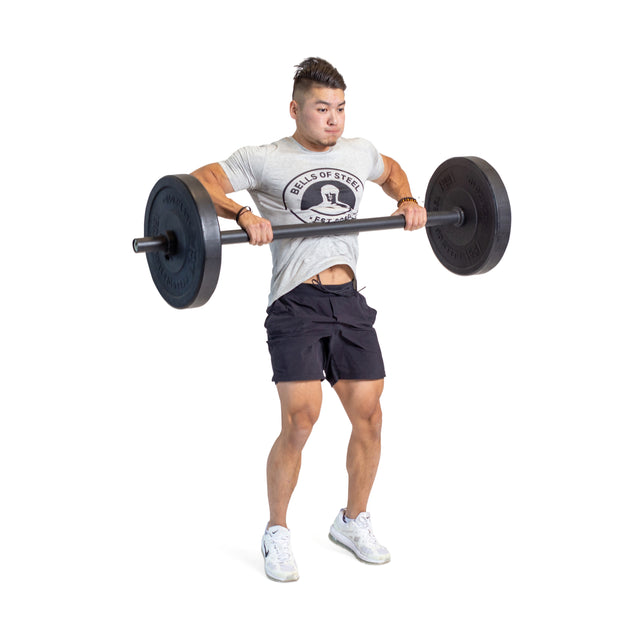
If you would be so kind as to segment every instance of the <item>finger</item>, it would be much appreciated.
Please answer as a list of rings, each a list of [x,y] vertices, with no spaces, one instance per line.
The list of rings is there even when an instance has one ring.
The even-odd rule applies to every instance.
[[[405,229],[411,231],[416,229],[419,222],[416,216],[416,212],[413,210],[407,210],[405,213],[406,224]]]
[[[261,244],[260,229],[254,225],[248,228],[248,232],[250,236],[250,243],[254,246],[258,246]]]
[[[263,227],[261,227],[257,236],[258,241],[258,245],[261,246],[269,242],[268,234],[267,230]]]
[[[246,229],[246,231],[249,236],[249,242],[251,245],[258,246],[269,243],[273,240],[273,233],[271,225],[268,221],[264,221],[249,225]]]
[[[419,209],[414,212],[412,218],[412,230],[418,230],[422,228],[426,225],[426,211]]]
[[[273,240],[273,231],[270,223],[268,222],[262,227],[262,236],[263,244],[270,244]]]
[[[423,228],[426,224],[426,211],[423,207],[419,207],[413,211],[412,223],[413,225],[413,230],[417,230]]]

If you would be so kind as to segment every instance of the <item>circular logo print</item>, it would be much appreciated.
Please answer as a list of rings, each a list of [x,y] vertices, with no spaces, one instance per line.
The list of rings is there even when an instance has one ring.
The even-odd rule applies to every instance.
[[[351,219],[357,217],[357,208],[363,189],[363,184],[358,177],[347,172],[329,168],[312,170],[296,176],[285,188],[283,194],[284,206],[303,222],[333,222]]]

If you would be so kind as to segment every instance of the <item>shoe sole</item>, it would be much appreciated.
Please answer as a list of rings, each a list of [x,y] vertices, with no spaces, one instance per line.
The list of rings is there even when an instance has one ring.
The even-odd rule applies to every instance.
[[[359,554],[356,549],[350,546],[350,542],[347,538],[339,539],[343,536],[337,537],[341,534],[334,533],[333,529],[329,533],[329,539],[337,545],[342,547],[349,551],[361,562],[365,564],[377,565],[381,565],[390,562],[390,558],[385,560],[374,560],[366,559]]]
[[[270,580],[277,583],[282,583],[297,582],[299,579],[299,575],[294,577],[284,579],[282,578],[277,578],[272,576],[267,572],[265,567],[265,574],[269,580]]]

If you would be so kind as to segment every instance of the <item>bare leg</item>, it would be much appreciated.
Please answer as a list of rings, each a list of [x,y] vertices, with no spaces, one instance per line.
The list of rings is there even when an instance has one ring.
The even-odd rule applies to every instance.
[[[301,455],[305,444],[320,413],[322,398],[321,381],[316,381],[278,383],[277,387],[281,403],[282,429],[271,450],[267,463],[267,486],[270,511],[269,527],[276,525],[287,527],[286,516],[289,503],[297,482],[301,464]]]
[[[346,516],[355,519],[359,513],[366,511],[369,497],[377,472],[381,451],[382,412],[380,404],[380,399],[384,385],[384,379],[371,381],[357,380],[342,380],[337,382],[334,387],[352,424],[352,433],[347,452],[347,469],[349,477],[348,498]]]

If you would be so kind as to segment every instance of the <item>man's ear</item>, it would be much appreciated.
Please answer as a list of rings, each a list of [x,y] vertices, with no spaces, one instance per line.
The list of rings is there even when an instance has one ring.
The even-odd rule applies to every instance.
[[[298,101],[292,100],[290,104],[290,115],[293,119],[297,119],[297,116],[299,112],[299,106],[297,102]]]

